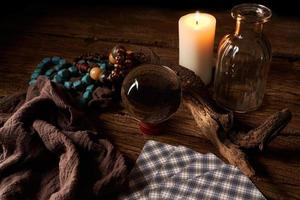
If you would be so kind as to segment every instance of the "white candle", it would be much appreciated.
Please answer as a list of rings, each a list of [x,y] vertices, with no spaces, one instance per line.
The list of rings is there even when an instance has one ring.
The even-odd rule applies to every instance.
[[[211,81],[212,71],[212,60],[214,41],[215,33],[216,21],[215,17],[209,14],[196,12],[182,16],[178,22],[179,26],[179,64],[192,70],[199,76],[206,85]]]

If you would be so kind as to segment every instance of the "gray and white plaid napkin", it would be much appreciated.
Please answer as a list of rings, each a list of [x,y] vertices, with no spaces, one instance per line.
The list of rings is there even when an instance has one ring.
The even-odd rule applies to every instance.
[[[174,146],[150,140],[145,145],[134,167],[129,176],[129,189],[128,193],[122,195],[119,199],[173,199],[250,199],[255,199],[259,200],[265,198],[250,180],[250,179],[241,173],[239,169],[231,165],[226,164],[214,155],[210,153],[206,154],[201,154],[183,146]]]

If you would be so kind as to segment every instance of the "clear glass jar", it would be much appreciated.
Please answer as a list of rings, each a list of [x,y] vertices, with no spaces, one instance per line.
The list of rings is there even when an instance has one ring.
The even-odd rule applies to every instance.
[[[235,112],[246,112],[255,110],[261,105],[263,100],[269,67],[271,60],[271,46],[269,41],[263,33],[263,27],[264,23],[268,22],[272,14],[270,9],[262,5],[256,4],[241,4],[232,8],[231,15],[236,21],[236,25],[235,32],[224,36],[219,45],[218,50],[218,55],[215,74],[214,85],[214,98],[219,105]]]

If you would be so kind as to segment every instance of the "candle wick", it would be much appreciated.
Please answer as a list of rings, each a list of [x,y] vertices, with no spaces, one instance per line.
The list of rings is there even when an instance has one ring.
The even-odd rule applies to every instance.
[[[196,24],[197,26],[199,22],[197,21],[199,20],[196,20]]]

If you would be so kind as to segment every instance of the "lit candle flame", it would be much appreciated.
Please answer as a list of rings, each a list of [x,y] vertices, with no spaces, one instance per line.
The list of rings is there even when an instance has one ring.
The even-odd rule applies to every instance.
[[[195,16],[195,21],[196,25],[199,25],[200,17],[200,12],[198,11],[196,11]]]

